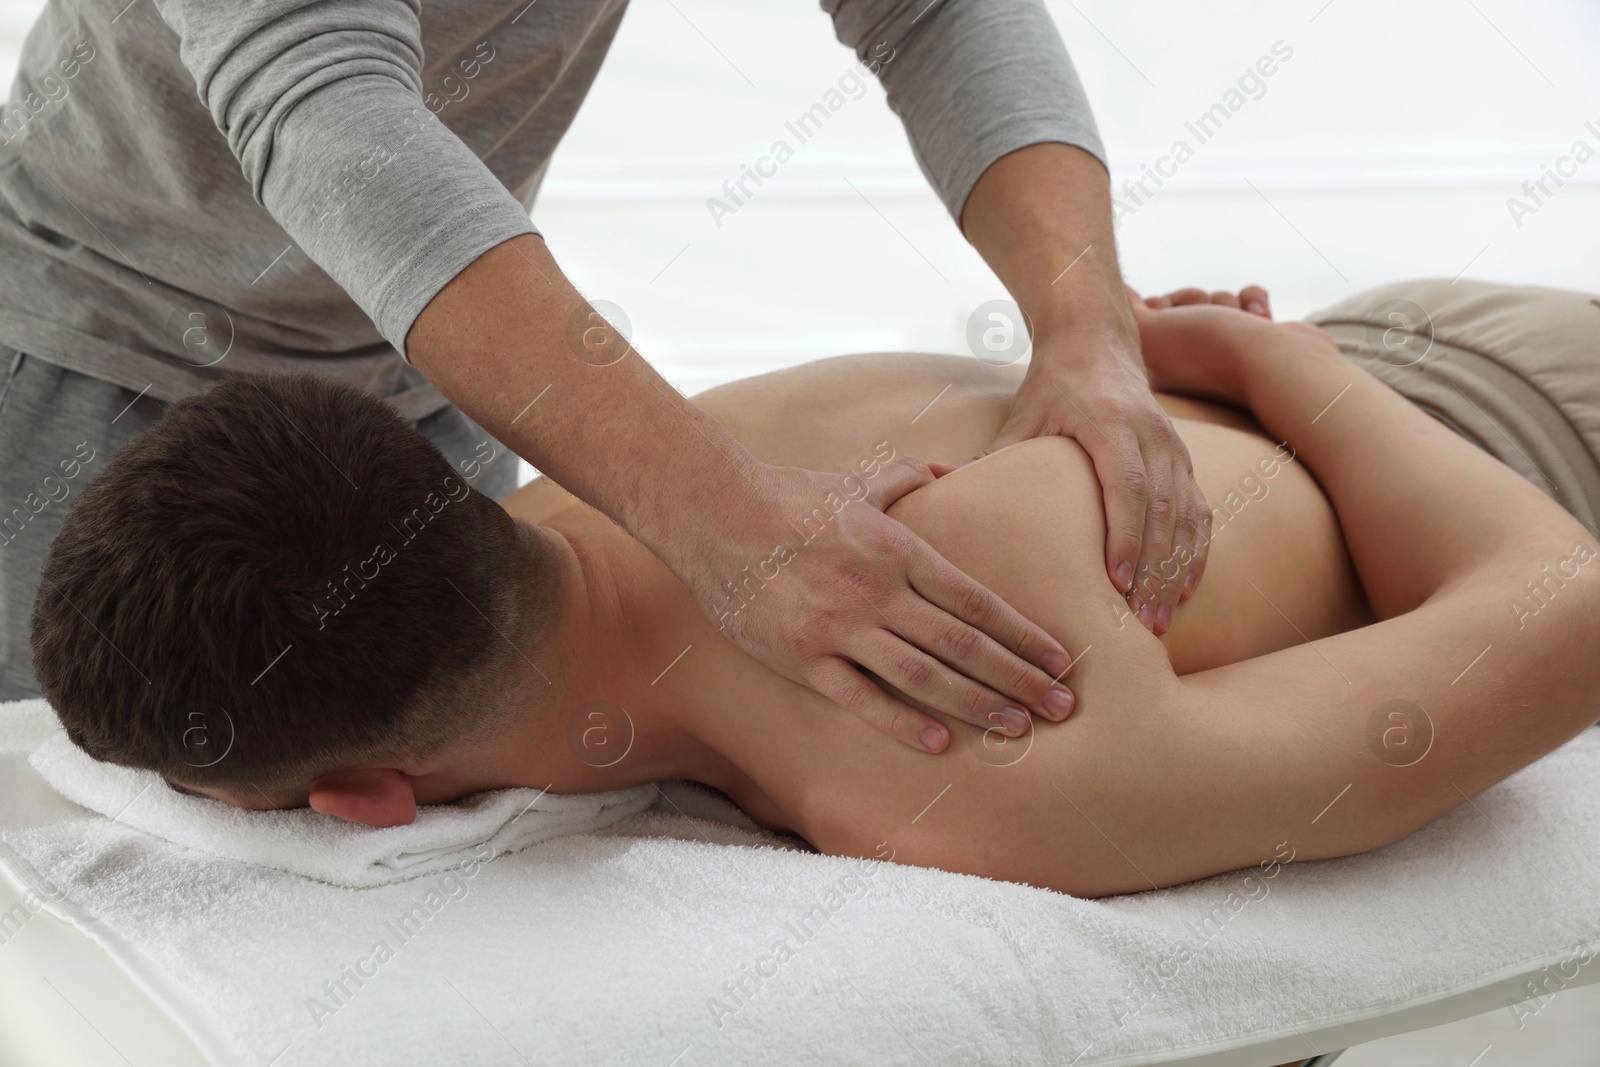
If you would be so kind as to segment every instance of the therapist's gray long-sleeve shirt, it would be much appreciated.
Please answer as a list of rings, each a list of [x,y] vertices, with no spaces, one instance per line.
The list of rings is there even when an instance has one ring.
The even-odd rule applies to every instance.
[[[385,397],[408,418],[421,418],[446,402],[399,354],[415,317],[447,282],[486,250],[513,236],[537,232],[528,215],[551,155],[591,84],[623,16],[624,0],[52,0],[30,33],[0,126],[0,342],[50,362],[168,400],[195,393],[224,371],[318,370]],[[879,74],[928,180],[957,219],[972,185],[995,158],[1029,144],[1059,140],[1104,156],[1083,92],[1053,23],[1039,0],[823,0],[839,39]]]

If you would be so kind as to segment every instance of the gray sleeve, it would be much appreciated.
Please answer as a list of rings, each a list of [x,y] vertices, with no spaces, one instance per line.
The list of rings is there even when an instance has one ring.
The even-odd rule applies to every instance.
[[[419,0],[282,0],[272,3],[215,0],[155,0],[164,19],[179,36],[181,60],[261,203],[298,246],[349,294],[403,357],[405,336],[421,310],[445,284],[480,255],[510,237],[537,232],[526,210],[475,154],[422,103]]]
[[[890,106],[904,122],[918,165],[957,223],[969,193],[987,167],[1002,155],[1034,143],[1061,142],[1083,148],[1105,163],[1105,153],[1086,97],[1053,20],[1040,0],[822,0],[822,7],[833,17],[836,34],[884,84]]]

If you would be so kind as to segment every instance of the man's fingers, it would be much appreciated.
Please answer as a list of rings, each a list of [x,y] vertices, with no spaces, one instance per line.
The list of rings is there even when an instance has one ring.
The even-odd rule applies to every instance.
[[[1271,319],[1270,303],[1267,291],[1261,286],[1252,285],[1243,288],[1236,294],[1227,290],[1208,292],[1197,287],[1188,287],[1174,291],[1163,297],[1150,297],[1143,300],[1146,306],[1154,309],[1201,304],[1212,304],[1239,309]]]
[[[1212,533],[1212,511],[1203,491],[1194,478],[1192,461],[1185,443],[1178,437],[1175,457],[1176,475],[1180,487],[1186,490],[1187,518],[1183,523],[1182,540],[1176,543],[1189,545],[1189,558],[1185,563],[1184,572],[1179,575],[1179,589],[1176,604],[1188,599],[1197,587],[1205,572]]]
[[[1010,736],[1019,735],[1027,729],[1031,720],[1028,709],[1018,701],[1004,697],[886,630],[880,630],[862,659],[865,666],[886,683],[930,708],[976,726],[997,729]]]
[[[1171,556],[1158,566],[1163,583],[1156,613],[1158,637],[1169,630],[1173,613],[1177,606],[1191,594],[1203,571],[1202,552],[1205,546],[1202,542],[1204,520],[1208,513],[1203,494],[1195,483],[1186,449],[1179,439],[1172,463],[1173,491],[1178,502],[1177,517],[1173,534]]]
[[[1149,616],[1140,616],[1155,633],[1164,632],[1163,614],[1170,621],[1171,604],[1176,602],[1178,588],[1172,574],[1177,562],[1173,558],[1174,535],[1177,523],[1178,504],[1174,497],[1176,490],[1170,460],[1154,455],[1147,449],[1147,462],[1154,460],[1149,467],[1148,495],[1144,517],[1145,524],[1139,560],[1136,566],[1135,595],[1140,603],[1134,605],[1136,612],[1141,604],[1149,608]]]
[[[869,486],[867,500],[874,507],[881,511],[885,511],[903,496],[932,482],[936,477],[925,462],[909,456],[900,456],[889,463],[882,465],[874,476],[866,480]]]
[[[1211,298],[1208,292],[1191,286],[1168,293],[1166,298],[1175,306],[1181,306],[1194,304],[1209,303]]]
[[[1176,606],[1191,595],[1203,574],[1209,543],[1209,509],[1193,475],[1187,448],[1175,432],[1168,430],[1145,444],[1146,457],[1166,456],[1165,463],[1156,467],[1166,473],[1163,479],[1152,478],[1145,536],[1133,595],[1129,597],[1130,608],[1158,637],[1169,630]],[[1161,500],[1170,501],[1170,508],[1163,509]]]
[[[1246,311],[1271,319],[1270,303],[1267,292],[1262,286],[1248,286],[1240,291],[1239,296],[1240,306]]]
[[[1209,558],[1209,550],[1212,531],[1212,516],[1209,505],[1202,495],[1200,499],[1200,516],[1197,524],[1193,549],[1194,559],[1183,582],[1180,594],[1180,603],[1191,597],[1204,575]]]
[[[814,667],[809,680],[815,690],[884,733],[914,748],[933,753],[941,752],[949,742],[949,732],[931,717],[890,696],[852,665],[835,657],[828,657]]]
[[[1132,433],[1119,426],[1110,439],[1098,433],[1086,441],[1082,435],[1078,439],[1090,454],[1103,490],[1107,524],[1106,556],[1108,573],[1117,589],[1125,594],[1132,591],[1136,575],[1135,567],[1140,557],[1146,526],[1145,515],[1150,489],[1144,458]]]
[[[1055,679],[1067,671],[1071,661],[1065,649],[1043,629],[929,548],[927,554],[914,557],[908,572],[913,588],[921,597],[965,626],[951,626],[951,619],[932,612],[918,612],[903,635],[919,647],[1022,706],[1054,718],[1071,709],[1055,702],[1045,703]],[[933,701],[927,703],[954,716],[972,721],[962,710]]]
[[[930,657],[933,679],[925,678],[929,664],[904,663],[900,677],[919,687],[912,690],[891,677],[894,684],[936,710],[984,728],[999,727],[1011,733],[1011,721],[1018,717],[1003,714],[1008,706],[1058,722],[1072,713],[1075,699],[1060,677],[1062,671],[1047,674],[1028,657],[1012,652],[1012,640],[1025,649],[1030,638],[1026,632],[1019,632],[1011,640],[1001,641],[936,609],[934,595],[922,594],[930,603],[909,605],[910,621],[902,632]],[[1019,626],[1027,625],[1019,614]]]

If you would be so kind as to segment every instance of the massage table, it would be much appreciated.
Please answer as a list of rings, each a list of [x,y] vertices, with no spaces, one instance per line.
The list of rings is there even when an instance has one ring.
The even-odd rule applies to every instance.
[[[1506,1007],[1530,1017],[1545,996],[1600,975],[1600,729],[1579,738],[1405,840],[1360,857],[1284,864],[1270,880],[1246,870],[1175,888],[1095,901],[948,872],[814,854],[798,841],[759,830],[720,794],[686,782],[660,786],[650,807],[600,830],[567,834],[484,861],[389,960],[362,962],[362,949],[406,910],[442,884],[437,873],[357,890],[183,848],[66,801],[29,764],[28,755],[58,727],[42,701],[0,704],[0,1062],[22,1064],[269,1065],[419,1062],[661,1065],[803,1062],[928,1065],[984,1063],[1237,1067],[1328,1062],[1341,1048]],[[343,998],[325,992],[344,975]]]

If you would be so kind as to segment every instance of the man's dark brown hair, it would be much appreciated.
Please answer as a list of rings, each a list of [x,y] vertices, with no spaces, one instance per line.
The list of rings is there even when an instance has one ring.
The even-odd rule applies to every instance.
[[[99,760],[154,770],[187,785],[284,789],[363,756],[395,759],[428,756],[453,740],[476,740],[501,725],[502,681],[513,673],[503,660],[544,621],[516,604],[518,581],[553,582],[554,568],[530,563],[508,514],[454,471],[436,447],[384,403],[352,387],[310,374],[228,376],[204,394],[174,403],[157,423],[124,446],[71,506],[50,551],[33,605],[31,644],[35,676],[74,743]]]

